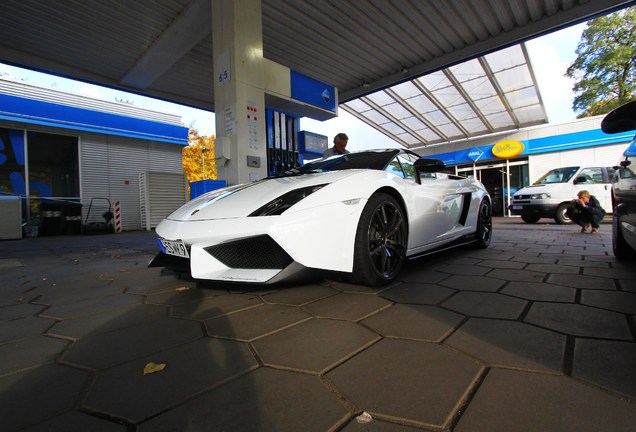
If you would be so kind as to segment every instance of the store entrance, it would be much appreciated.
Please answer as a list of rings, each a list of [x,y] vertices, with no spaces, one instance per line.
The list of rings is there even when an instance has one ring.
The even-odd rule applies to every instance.
[[[459,175],[476,175],[477,179],[481,181],[491,196],[493,207],[493,216],[509,216],[508,207],[510,197],[519,189],[528,185],[528,165],[527,160],[518,160],[505,163],[457,167]],[[507,191],[509,186],[510,192]]]

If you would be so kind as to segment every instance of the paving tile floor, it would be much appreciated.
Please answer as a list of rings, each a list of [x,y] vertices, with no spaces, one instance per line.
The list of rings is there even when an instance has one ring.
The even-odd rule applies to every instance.
[[[195,282],[146,265],[157,250],[153,232],[135,232],[107,235],[47,237],[0,241],[0,429],[4,431],[419,431],[633,431],[636,427],[636,263],[617,261],[611,254],[611,225],[604,223],[599,234],[581,234],[576,227],[544,223],[528,225],[515,218],[495,218],[492,246],[485,250],[463,247],[409,262],[397,282],[381,289],[353,285],[330,273],[292,284],[255,286]],[[145,374],[151,363],[165,367]]]

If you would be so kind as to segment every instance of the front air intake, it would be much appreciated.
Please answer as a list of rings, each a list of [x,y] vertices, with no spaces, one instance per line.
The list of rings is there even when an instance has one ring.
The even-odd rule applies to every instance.
[[[208,247],[203,249],[216,259],[228,267],[239,269],[283,269],[294,261],[272,238],[267,235],[262,235]]]

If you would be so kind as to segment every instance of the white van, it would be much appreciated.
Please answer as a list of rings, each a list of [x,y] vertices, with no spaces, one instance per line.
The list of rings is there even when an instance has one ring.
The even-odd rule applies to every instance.
[[[581,190],[586,190],[597,198],[607,214],[613,212],[612,191],[612,180],[614,173],[614,167],[589,167],[571,166],[550,170],[532,185],[523,188],[514,193],[510,207],[511,214],[518,215],[527,223],[536,223],[541,218],[553,218],[559,225],[572,222],[566,214],[567,207],[571,201],[577,197],[577,193]]]

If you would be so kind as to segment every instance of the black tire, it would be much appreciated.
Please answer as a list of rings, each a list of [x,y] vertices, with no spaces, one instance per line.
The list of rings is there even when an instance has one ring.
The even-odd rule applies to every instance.
[[[636,251],[632,249],[625,239],[622,231],[619,226],[619,218],[615,212],[612,219],[612,243],[613,253],[617,258],[622,259],[632,259],[636,258]]]
[[[572,222],[570,218],[567,214],[567,209],[569,205],[569,203],[563,203],[558,206],[556,211],[555,218],[554,218],[557,224],[571,224]]]
[[[374,286],[386,285],[394,280],[404,265],[408,238],[408,227],[403,210],[397,201],[388,194],[378,193],[370,198],[363,210],[357,228],[354,249],[354,260],[352,282],[363,285]]]
[[[482,249],[488,248],[490,244],[492,236],[492,207],[490,202],[485,198],[480,204],[475,235],[476,236],[475,247]]]
[[[521,218],[523,221],[529,224],[533,224],[539,221],[540,219],[540,217],[536,216],[522,215]]]

